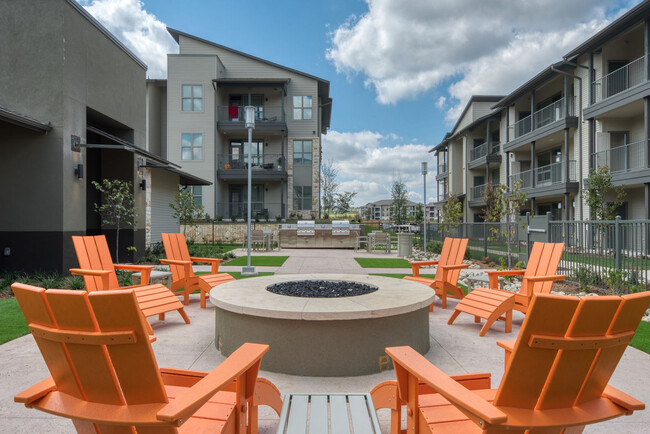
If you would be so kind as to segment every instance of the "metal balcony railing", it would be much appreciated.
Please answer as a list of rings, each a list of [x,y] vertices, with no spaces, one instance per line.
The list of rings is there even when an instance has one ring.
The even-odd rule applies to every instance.
[[[569,178],[566,177],[566,162],[564,161],[543,166],[530,170],[514,174],[510,176],[510,186],[512,187],[517,180],[521,182],[520,188],[526,188],[541,187],[569,182],[577,182],[576,169],[576,160],[569,160]]]
[[[476,186],[472,187],[471,192],[470,190],[471,197],[470,195],[471,200],[479,200],[483,198],[484,198],[485,194],[486,184]]]
[[[282,106],[261,106],[256,107],[255,118],[256,123],[278,123],[285,122],[285,113],[283,110]],[[226,124],[231,122],[234,123],[243,123],[245,120],[244,106],[219,106],[217,109],[217,122]]]
[[[448,173],[448,168],[447,163],[439,163],[438,166],[438,175],[442,175]]]
[[[500,146],[499,142],[493,143],[488,148],[488,143],[486,142],[476,147],[471,150],[471,156],[470,154],[471,160],[469,161],[474,161],[486,156],[489,154],[490,155],[498,154],[500,151]]]
[[[284,215],[286,216],[287,205],[278,202],[256,201],[251,201],[251,214],[253,218],[259,218],[274,219],[279,216],[282,216],[282,211],[285,211]],[[227,219],[247,219],[247,202],[221,202],[217,204],[217,215]]]
[[[645,168],[646,142],[642,140],[624,145],[605,150],[592,154],[592,167],[595,168],[602,166],[609,166],[611,174],[639,170]]]
[[[632,87],[642,83],[645,79],[645,58],[641,57],[591,83],[592,84],[592,103],[597,103]]]
[[[567,117],[573,115],[573,105],[570,100],[569,112],[565,114],[565,98],[561,98],[561,99],[546,106],[528,116],[509,126],[511,139],[517,138],[529,133],[535,129],[537,129]]]
[[[255,154],[251,155],[251,163],[253,170],[286,170],[286,158],[280,154],[268,154]],[[241,154],[217,154],[217,164],[219,170],[228,170],[247,169],[248,165],[248,157],[246,153]]]

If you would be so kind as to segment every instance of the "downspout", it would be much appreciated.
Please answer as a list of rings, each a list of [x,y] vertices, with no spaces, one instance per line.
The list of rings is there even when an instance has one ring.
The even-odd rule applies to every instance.
[[[582,201],[583,181],[583,169],[582,136],[583,124],[582,101],[583,95],[582,78],[564,71],[559,70],[553,66],[550,67],[552,71],[562,74],[579,81],[579,106],[577,111],[579,119],[579,127],[578,131],[579,135],[580,151],[578,154],[578,160],[579,168],[578,166],[579,180],[579,200],[580,220],[583,220],[583,206]],[[574,142],[574,152],[577,150]],[[575,65],[569,62],[566,63],[570,65]],[[575,64],[577,66],[583,67],[585,66]]]

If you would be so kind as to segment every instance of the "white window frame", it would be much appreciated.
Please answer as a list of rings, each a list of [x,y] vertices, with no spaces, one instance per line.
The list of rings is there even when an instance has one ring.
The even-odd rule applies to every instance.
[[[181,112],[204,112],[203,84],[181,84]],[[183,90],[186,87],[190,87],[190,97],[184,97]],[[194,96],[194,89],[199,86],[201,90],[201,97]],[[184,109],[184,102],[189,99],[191,109],[187,110]],[[199,100],[201,101],[201,110],[195,109],[195,101]]]
[[[204,161],[203,133],[181,133],[181,161]],[[191,154],[192,158],[188,159],[183,158],[183,150],[187,148],[191,150]],[[183,146],[183,136],[188,135],[190,136],[190,146]],[[201,149],[201,158],[194,158],[194,149]],[[201,136],[201,146],[195,146],[194,143],[196,136]]]
[[[313,120],[313,102],[314,98],[310,95],[294,95],[292,99],[293,105],[293,113],[294,111],[293,120]],[[299,102],[295,100],[299,98]]]

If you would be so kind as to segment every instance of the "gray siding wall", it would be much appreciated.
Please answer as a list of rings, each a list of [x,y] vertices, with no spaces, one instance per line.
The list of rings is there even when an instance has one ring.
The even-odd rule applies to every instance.
[[[161,242],[161,233],[176,233],[180,232],[180,226],[178,221],[172,217],[173,212],[169,206],[169,204],[174,202],[174,194],[177,189],[178,181],[178,175],[163,170],[155,169],[151,171],[151,187],[155,193],[151,199],[151,226],[150,239],[151,243]]]

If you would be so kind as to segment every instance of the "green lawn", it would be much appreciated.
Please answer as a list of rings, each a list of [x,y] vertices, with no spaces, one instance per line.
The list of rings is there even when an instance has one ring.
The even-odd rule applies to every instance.
[[[251,256],[251,266],[282,266],[289,256]],[[247,266],[247,256],[243,256],[233,260],[223,264],[223,265],[234,266]]]
[[[0,344],[4,343],[29,333],[28,327],[16,300],[15,298],[9,298],[0,300]]]
[[[363,268],[411,268],[409,262],[403,259],[385,258],[354,258],[357,263]]]
[[[650,323],[642,321],[637,329],[636,333],[633,339],[630,343],[631,346],[647,353],[650,354]]]

